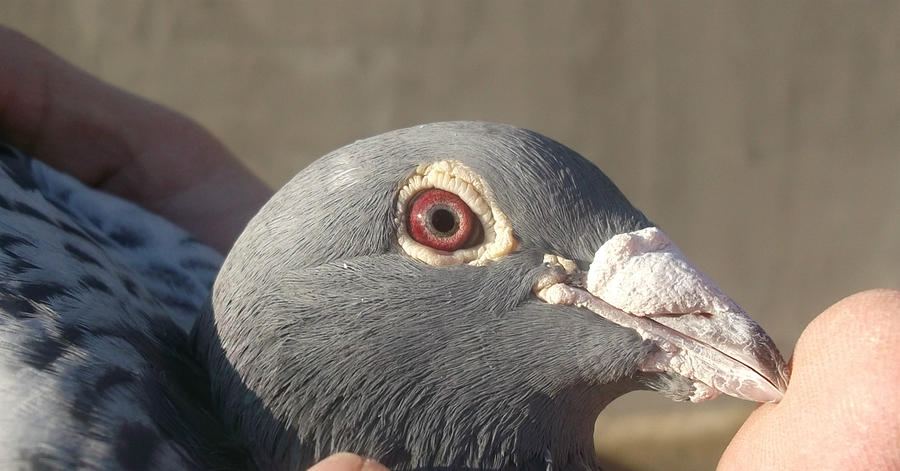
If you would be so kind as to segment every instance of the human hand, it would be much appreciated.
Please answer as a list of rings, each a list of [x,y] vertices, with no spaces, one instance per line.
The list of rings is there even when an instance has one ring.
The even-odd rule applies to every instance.
[[[793,358],[793,372],[787,392],[780,403],[762,405],[749,417],[732,441],[719,462],[719,471],[760,470],[900,470],[900,336],[900,291],[876,290],[853,295],[828,308],[807,327],[798,341]]]
[[[338,453],[331,456],[311,467],[308,471],[387,471],[387,468],[370,459],[363,458],[357,455],[349,453]]]
[[[188,118],[99,81],[67,63],[19,33],[0,26],[0,138],[92,186],[130,200],[193,232],[198,238],[225,253],[250,218],[273,192],[238,162],[213,136]],[[900,329],[900,291],[873,291],[851,296],[828,309],[809,326],[799,340],[793,362],[794,374],[782,403],[762,406],[750,417],[728,447],[718,466],[721,471],[780,469],[900,469]],[[379,471],[387,468],[352,454],[337,454],[317,464],[310,471]]]
[[[900,291],[874,290],[850,296],[827,309],[806,328],[798,341],[792,363],[794,369],[788,389],[781,403],[761,405],[747,420],[724,453],[718,465],[718,471],[765,470],[900,470],[900,330]],[[372,471],[386,469],[355,455],[341,454],[330,457],[308,471]]]
[[[0,26],[0,138],[89,185],[127,199],[168,219],[222,252],[226,252],[250,218],[273,192],[237,161],[218,140],[197,124],[184,116],[108,85],[74,67],[19,33]]]
[[[718,471],[765,470],[900,470],[900,361],[900,291],[874,290],[853,295],[828,308],[809,325],[798,340],[792,361],[794,371],[786,394],[779,404],[763,404],[749,417],[723,454]],[[341,454],[330,457],[308,471],[372,471],[386,469],[371,461],[366,461],[355,455]]]

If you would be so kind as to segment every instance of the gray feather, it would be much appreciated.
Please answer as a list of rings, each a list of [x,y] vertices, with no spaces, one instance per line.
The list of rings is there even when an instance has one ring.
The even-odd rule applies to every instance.
[[[591,433],[596,415],[613,399],[633,389],[649,388],[682,395],[688,384],[676,377],[638,373],[638,365],[657,348],[636,334],[583,309],[544,304],[531,293],[533,283],[550,269],[542,263],[544,253],[560,254],[586,268],[596,248],[612,236],[651,225],[602,172],[573,151],[536,133],[497,124],[460,122],[419,126],[359,141],[323,157],[295,177],[252,220],[221,268],[208,304],[209,285],[221,259],[174,226],[127,203],[83,187],[75,181],[4,148],[0,162],[0,372],[0,466],[65,469],[119,469],[244,468],[298,470],[336,451],[351,451],[379,459],[394,469],[545,470],[550,456],[555,469],[596,469]],[[518,250],[485,266],[431,267],[408,257],[398,248],[395,208],[398,188],[418,165],[446,159],[460,161],[486,180],[514,229]]]
[[[217,333],[204,344],[224,409],[235,411],[230,422],[244,438],[256,437],[255,458],[273,469],[297,469],[342,448],[378,458],[397,469],[467,468],[478,469],[539,469],[547,448],[560,468],[595,467],[590,440],[595,415],[612,399],[638,386],[633,376],[639,362],[654,349],[633,332],[576,309],[547,306],[530,295],[531,284],[546,268],[540,264],[543,253],[565,254],[586,267],[596,248],[614,234],[636,230],[650,224],[597,168],[571,150],[538,134],[504,125],[464,122],[435,124],[397,131],[355,143],[319,159],[287,184],[254,218],[229,255],[213,291],[214,318],[204,318],[200,332]],[[398,187],[418,165],[443,159],[458,160],[483,177],[511,221],[520,244],[517,252],[487,266],[429,267],[398,253],[393,208]],[[258,430],[280,431],[260,436]]]
[[[187,348],[187,333],[205,302],[221,257],[173,225],[126,202],[86,188],[75,181],[6,147],[0,147],[0,268],[0,469],[126,469],[191,468],[193,463],[181,445],[166,435],[153,413],[153,396],[159,393],[158,361],[170,349]],[[174,345],[160,346],[159,337],[169,338]]]

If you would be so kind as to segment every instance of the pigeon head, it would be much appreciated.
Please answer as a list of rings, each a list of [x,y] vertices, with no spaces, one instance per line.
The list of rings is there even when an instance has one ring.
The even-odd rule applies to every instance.
[[[756,401],[778,401],[787,383],[784,363],[768,336],[707,278],[689,263],[669,239],[629,202],[599,169],[570,149],[536,133],[503,125],[457,121],[414,127],[355,142],[314,162],[282,188],[250,223],[227,258],[213,289],[212,306],[197,329],[217,400],[229,426],[250,446],[256,461],[271,469],[299,469],[333,452],[347,450],[376,458],[397,469],[548,469],[594,469],[593,423],[607,403],[633,389],[652,389],[678,400],[705,400],[721,392]]]

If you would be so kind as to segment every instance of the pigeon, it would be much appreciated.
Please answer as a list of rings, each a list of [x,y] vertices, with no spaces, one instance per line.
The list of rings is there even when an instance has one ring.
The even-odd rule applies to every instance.
[[[180,228],[125,201],[91,189],[7,146],[0,149],[0,467],[7,469],[229,469],[300,470],[340,450],[369,456],[396,470],[597,470],[592,438],[597,415],[614,399],[633,390],[652,390],[676,400],[701,402],[722,393],[757,402],[777,402],[785,392],[789,370],[766,332],[687,259],[663,231],[636,209],[597,167],[567,147],[537,133],[507,125],[479,122],[447,122],[402,129],[355,142],[321,157],[295,176],[254,216],[225,259]]]

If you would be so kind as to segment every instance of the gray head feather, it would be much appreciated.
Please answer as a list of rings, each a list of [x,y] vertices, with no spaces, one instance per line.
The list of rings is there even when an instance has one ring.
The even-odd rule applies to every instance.
[[[533,132],[496,124],[462,122],[434,124],[401,130],[357,142],[321,158],[289,182],[250,223],[226,261],[214,288],[212,309],[197,329],[222,408],[241,436],[255,442],[253,454],[266,468],[298,469],[337,450],[348,450],[378,458],[397,469],[543,469],[545,449],[560,469],[593,468],[592,427],[597,414],[611,399],[649,382],[675,388],[672,381],[648,380],[636,373],[638,363],[655,349],[635,333],[581,309],[543,304],[531,295],[531,285],[545,270],[542,254],[560,254],[586,267],[596,249],[611,236],[651,225],[597,168],[566,147]],[[397,245],[394,209],[398,187],[418,165],[446,159],[459,161],[483,177],[511,222],[519,243],[517,251],[486,266],[432,267],[404,256]]]
[[[252,462],[261,469],[298,470],[333,452],[346,450],[374,457],[397,469],[546,469],[549,456],[555,469],[596,469],[591,437],[595,417],[609,401],[632,389],[648,388],[683,397],[690,384],[681,377],[640,373],[637,366],[657,349],[636,334],[586,310],[543,303],[532,294],[532,285],[552,268],[542,264],[544,254],[557,254],[586,268],[596,248],[612,236],[651,225],[595,166],[565,147],[533,132],[496,124],[461,122],[418,126],[359,141],[323,157],[294,178],[253,219],[224,264],[204,314],[193,322],[220,258],[179,229],[127,203],[89,189],[5,147],[0,149],[0,401],[0,464],[15,468],[92,469],[245,469]],[[440,160],[457,160],[482,177],[513,227],[517,250],[484,266],[432,267],[409,257],[398,247],[395,209],[399,187],[419,165]],[[193,324],[193,339],[184,331]]]
[[[186,372],[171,367],[181,360],[191,365],[187,335],[205,301],[222,257],[172,224],[129,203],[91,189],[0,144],[0,469],[207,469],[185,451],[184,441],[159,425],[175,415],[164,411],[164,383]],[[195,437],[203,437],[205,432],[194,426]],[[164,363],[161,358],[177,360]]]

